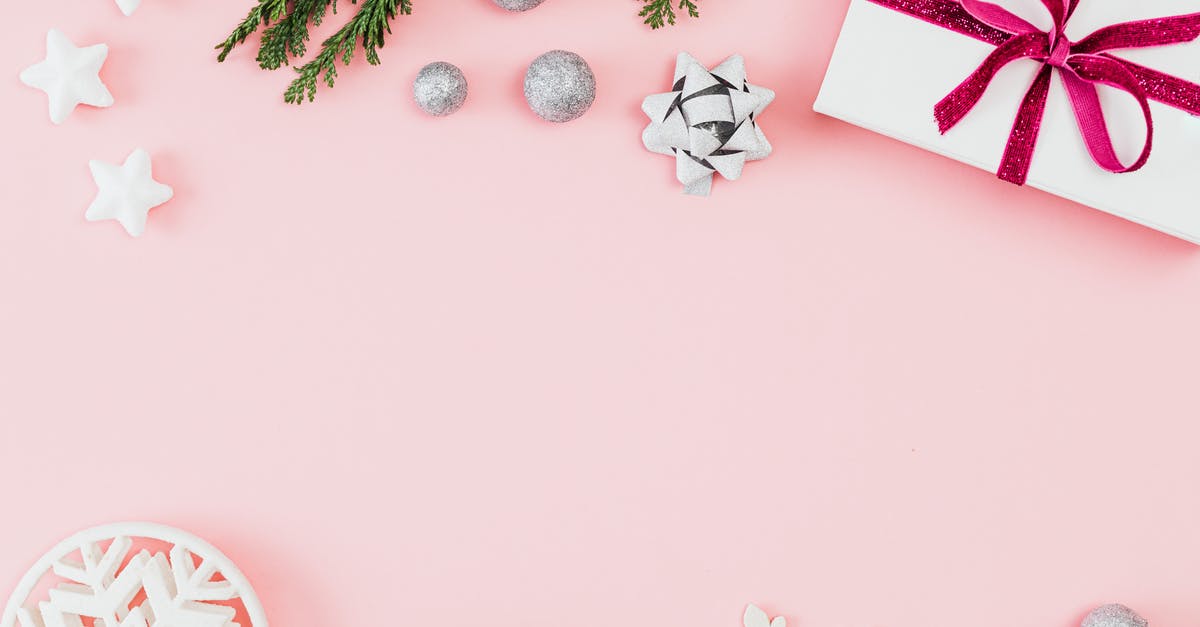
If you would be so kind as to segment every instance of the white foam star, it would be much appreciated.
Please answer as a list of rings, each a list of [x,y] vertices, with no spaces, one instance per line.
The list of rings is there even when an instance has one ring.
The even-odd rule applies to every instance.
[[[710,192],[714,172],[729,180],[740,178],[746,162],[763,159],[771,154],[772,148],[756,120],[775,98],[775,91],[747,83],[744,59],[739,55],[732,56],[711,71],[687,53],[679,53],[672,91],[647,97],[641,107],[651,121],[642,136],[647,150],[675,157],[677,177],[688,194],[707,196]]]
[[[150,156],[145,150],[137,149],[119,166],[96,160],[91,161],[89,165],[94,179],[99,189],[98,194],[86,213],[86,218],[91,221],[112,219],[117,221],[134,237],[143,234],[150,209],[166,202],[173,197],[173,188],[156,181],[152,177]]]
[[[114,103],[113,97],[99,77],[99,73],[108,53],[108,45],[100,44],[81,48],[76,46],[58,29],[48,31],[45,60],[26,69],[20,75],[21,81],[27,85],[44,91],[49,97],[49,112],[51,120],[60,125],[79,103],[99,107],[109,107]]]
[[[129,16],[141,5],[141,0],[116,0],[116,3],[125,16]]]

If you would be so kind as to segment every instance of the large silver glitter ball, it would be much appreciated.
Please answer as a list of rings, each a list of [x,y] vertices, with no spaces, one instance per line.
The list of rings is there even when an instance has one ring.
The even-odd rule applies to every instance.
[[[493,0],[496,5],[508,11],[515,12],[520,12],[529,10],[534,8],[541,4],[544,0]]]
[[[421,69],[413,83],[414,100],[424,112],[437,116],[444,116],[453,113],[462,107],[468,95],[468,84],[462,71],[454,65],[446,62],[435,62],[427,65]]]
[[[1083,620],[1082,627],[1147,627],[1148,622],[1131,609],[1119,604],[1110,604],[1096,608]]]
[[[596,94],[596,83],[594,74],[588,64],[581,56],[568,51],[554,50],[541,55],[532,62],[527,71],[524,84],[525,97],[531,109],[545,120],[553,122],[566,122],[582,116],[593,105]]]

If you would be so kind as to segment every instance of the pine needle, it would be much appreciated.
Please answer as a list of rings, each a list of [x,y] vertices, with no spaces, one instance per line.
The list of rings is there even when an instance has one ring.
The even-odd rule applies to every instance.
[[[676,3],[679,11],[685,11],[692,19],[700,16],[696,0],[638,0],[645,3],[638,16],[644,18],[644,23],[648,25],[653,29],[658,29],[668,25],[673,25],[677,24]]]
[[[361,42],[367,62],[371,65],[379,65],[378,48],[384,45],[386,35],[391,34],[390,23],[397,15],[411,15],[411,0],[362,0],[358,11],[348,23],[323,42],[322,49],[314,59],[295,69],[299,75],[285,91],[284,101],[294,104],[302,104],[306,98],[310,102],[315,99],[319,81],[332,88],[337,78],[337,63],[339,59],[348,66]]]
[[[320,26],[331,4],[336,14],[336,4],[331,0],[293,0],[292,10],[282,19],[264,30],[257,59],[261,69],[274,70],[289,63],[289,57],[302,58],[307,51],[307,43],[309,39],[309,24]]]
[[[252,8],[244,20],[238,25],[227,39],[214,48],[222,51],[218,56],[218,62],[223,62],[237,45],[244,43],[247,38],[258,29],[260,24],[267,24],[282,17],[286,11],[287,5],[286,0],[259,0],[259,4]]]
[[[314,100],[320,83],[333,87],[338,75],[338,60],[348,66],[360,46],[369,65],[379,65],[378,49],[384,46],[386,36],[391,35],[391,22],[399,15],[409,15],[412,11],[412,0],[349,0],[358,7],[350,21],[322,43],[320,52],[310,60],[295,68],[298,74],[284,93],[285,102],[296,104]],[[320,26],[330,11],[337,13],[337,0],[256,0],[256,4],[225,40],[216,45],[218,62],[224,62],[234,50],[262,27],[262,34],[256,59],[261,69],[274,70],[306,56],[310,39],[310,27]],[[636,0],[644,4],[639,14],[653,30],[677,23],[677,10],[693,18],[699,17],[697,0]]]

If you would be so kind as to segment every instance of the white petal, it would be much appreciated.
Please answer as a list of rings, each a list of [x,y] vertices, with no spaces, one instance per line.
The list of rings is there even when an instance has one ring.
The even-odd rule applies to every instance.
[[[770,620],[767,614],[762,610],[753,604],[749,604],[746,608],[743,619],[744,627],[770,627]]]

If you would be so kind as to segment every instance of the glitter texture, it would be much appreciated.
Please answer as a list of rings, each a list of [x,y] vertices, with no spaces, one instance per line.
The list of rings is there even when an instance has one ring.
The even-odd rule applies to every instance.
[[[446,62],[433,62],[422,68],[413,82],[413,93],[415,102],[426,113],[436,116],[445,116],[453,113],[461,108],[468,96],[468,84],[462,71],[454,65]]]
[[[996,4],[979,0],[867,0],[876,4],[997,46],[973,74],[933,108],[940,132],[944,133],[956,126],[978,103],[1001,68],[1018,59],[1034,59],[1045,64],[1022,102],[998,173],[1001,179],[1021,185],[1026,181],[1040,129],[1052,71],[1060,72],[1087,148],[1095,163],[1114,174],[1136,171],[1147,163],[1153,146],[1154,127],[1148,100],[1154,100],[1200,116],[1200,86],[1109,55],[1108,50],[1172,45],[1191,42],[1200,37],[1200,13],[1123,23],[1104,27],[1076,43],[1062,35],[1081,0],[1041,0],[1055,22],[1050,32],[1043,32]],[[1116,154],[1095,85],[1108,85],[1134,96],[1142,110],[1148,131],[1140,157],[1131,165],[1124,165]]]
[[[672,157],[676,160],[676,176],[688,195],[709,196],[715,173],[730,181],[740,179],[746,163],[767,158],[773,149],[758,123],[759,117],[776,97],[774,90],[748,83],[744,58],[740,55],[733,55],[711,70],[686,52],[678,54],[672,91],[651,95],[644,100],[642,110],[651,119],[643,134],[643,143],[648,150]]]
[[[554,50],[541,55],[530,64],[525,77],[524,92],[528,104],[535,113],[547,121],[559,123],[574,120],[587,112],[594,102],[596,95],[596,83],[594,74],[588,64],[581,56],[568,51]]]
[[[493,0],[496,5],[510,12],[521,12],[530,10],[540,5],[545,0]]]
[[[1083,620],[1082,627],[1147,627],[1148,622],[1131,609],[1119,604],[1110,604],[1096,608]]]

